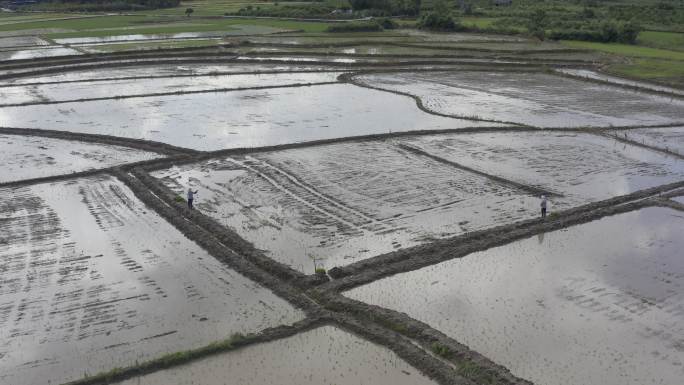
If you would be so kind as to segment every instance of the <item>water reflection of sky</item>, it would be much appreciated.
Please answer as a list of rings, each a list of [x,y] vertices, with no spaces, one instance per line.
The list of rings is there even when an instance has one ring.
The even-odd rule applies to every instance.
[[[549,233],[419,270],[391,277],[350,291],[347,296],[403,312],[432,325],[510,369],[513,373],[536,383],[551,384],[643,384],[647,383],[680,384],[684,355],[681,349],[684,336],[684,259],[680,258],[683,245],[680,237],[684,228],[684,216],[672,209],[649,208]]]
[[[439,117],[421,112],[411,98],[349,85],[326,85],[283,89],[244,91],[100,101],[19,107],[0,108],[0,125],[7,126],[50,129],[148,139],[201,150],[215,150],[227,148],[262,146],[341,137],[404,131],[470,127],[494,124]]]

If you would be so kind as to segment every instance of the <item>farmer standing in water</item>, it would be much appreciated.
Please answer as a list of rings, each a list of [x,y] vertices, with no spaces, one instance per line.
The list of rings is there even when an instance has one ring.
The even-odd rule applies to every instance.
[[[197,190],[194,191],[190,188],[188,188],[187,195],[187,201],[189,210],[194,208],[193,206],[194,194],[198,193],[197,192]]]
[[[546,217],[547,209],[547,199],[545,195],[542,195],[541,198],[541,205],[540,203],[541,209],[541,217],[544,218]]]

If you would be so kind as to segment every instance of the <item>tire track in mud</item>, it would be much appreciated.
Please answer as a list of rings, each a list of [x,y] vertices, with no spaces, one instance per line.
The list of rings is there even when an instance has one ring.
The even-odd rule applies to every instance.
[[[264,167],[259,167],[257,163],[253,165],[259,170],[257,171],[265,174],[269,174],[265,169],[267,168],[273,171],[272,177],[282,176],[284,180],[281,186],[282,188],[286,184],[294,185],[293,194],[300,196],[306,201],[319,207],[324,211],[334,215],[334,212],[338,212],[340,217],[352,217],[347,220],[355,225],[356,227],[370,231],[377,231],[386,230],[382,227],[376,229],[375,226],[381,226],[384,221],[373,218],[360,211],[346,205],[340,201],[320,192],[314,187],[301,180],[292,174],[283,169],[276,166],[263,159],[259,159],[246,155],[246,159],[252,160],[261,163]],[[300,191],[301,195],[296,193],[295,191]]]
[[[331,202],[327,200],[323,197],[310,191],[286,176],[279,178],[279,171],[270,174],[263,170],[266,166],[261,165],[254,157],[252,161],[242,162],[233,158],[228,158],[228,160],[236,165],[257,175],[262,178],[277,189],[301,204],[306,206],[313,210],[331,218],[336,222],[341,224],[349,230],[343,231],[354,234],[354,231],[364,233],[361,224],[356,223],[351,219],[344,218],[345,214],[331,207]],[[287,183],[290,187],[286,187]]]
[[[533,196],[545,195],[550,196],[563,197],[562,194],[554,192],[537,187],[524,184],[501,177],[483,172],[446,159],[430,153],[417,147],[401,143],[397,143],[396,146],[414,154],[427,157],[440,163],[448,165],[464,171],[478,175],[487,178],[496,182],[522,191]]]

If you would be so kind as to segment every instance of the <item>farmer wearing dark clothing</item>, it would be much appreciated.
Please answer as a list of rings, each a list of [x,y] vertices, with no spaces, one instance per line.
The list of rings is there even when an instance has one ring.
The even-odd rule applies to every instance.
[[[193,191],[190,187],[187,192],[187,201],[189,210],[194,208],[193,206],[194,194],[198,193],[196,192],[198,191]]]
[[[546,217],[547,209],[547,199],[545,195],[542,195],[541,198],[541,205],[540,203],[541,209],[541,217],[544,218]]]

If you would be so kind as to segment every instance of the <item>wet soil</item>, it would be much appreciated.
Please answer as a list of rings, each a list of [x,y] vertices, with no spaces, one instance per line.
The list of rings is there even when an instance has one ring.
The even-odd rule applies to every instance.
[[[531,238],[411,272],[386,278],[347,292],[346,296],[405,313],[429,324],[507,367],[516,375],[544,384],[587,383],[628,384],[658,383],[675,384],[681,379],[684,356],[680,347],[684,334],[682,319],[684,266],[677,256],[682,246],[678,235],[684,224],[679,212],[663,208],[648,208],[549,233],[542,233]]]
[[[190,241],[133,197],[132,193],[120,182],[107,176],[3,190],[0,250],[1,257],[0,328],[3,343],[0,349],[0,382],[16,384],[59,383],[119,366],[131,365],[166,353],[197,347],[237,332],[255,332],[268,327],[291,323],[303,318],[303,314],[267,290],[225,266]]]

